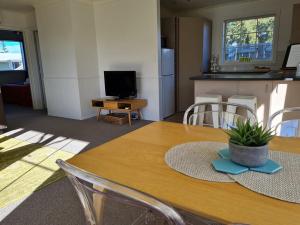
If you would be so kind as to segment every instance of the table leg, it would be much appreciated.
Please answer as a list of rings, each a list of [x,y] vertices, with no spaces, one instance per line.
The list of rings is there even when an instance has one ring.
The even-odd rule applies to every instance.
[[[137,111],[139,121],[140,119],[141,121],[142,117],[141,110],[139,108]]]
[[[132,125],[131,120],[131,111],[129,111],[128,114],[129,125],[131,126]]]
[[[98,108],[97,117],[97,121],[99,121],[101,114],[101,108]]]

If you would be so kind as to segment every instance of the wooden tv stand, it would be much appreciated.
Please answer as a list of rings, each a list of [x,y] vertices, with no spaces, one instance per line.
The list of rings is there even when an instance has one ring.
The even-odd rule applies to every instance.
[[[129,125],[131,125],[131,113],[135,111],[138,115],[138,119],[141,119],[141,109],[147,106],[147,100],[143,99],[121,99],[117,100],[105,99],[95,99],[93,100],[92,101],[92,106],[98,108],[97,119],[98,120],[100,119],[101,115],[101,110],[109,110],[107,111],[112,112],[127,113],[128,115]]]

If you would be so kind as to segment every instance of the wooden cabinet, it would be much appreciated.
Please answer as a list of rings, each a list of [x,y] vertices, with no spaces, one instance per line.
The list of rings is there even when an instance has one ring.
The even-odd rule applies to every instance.
[[[143,99],[121,99],[117,100],[101,99],[95,99],[93,100],[92,101],[92,106],[98,108],[97,120],[99,120],[101,116],[101,110],[108,110],[109,112],[113,111],[123,113],[127,113],[128,117],[129,124],[131,125],[131,114],[132,112],[136,112],[138,114],[138,118],[141,119],[141,109],[147,106],[147,100]],[[112,119],[107,119],[110,120]]]

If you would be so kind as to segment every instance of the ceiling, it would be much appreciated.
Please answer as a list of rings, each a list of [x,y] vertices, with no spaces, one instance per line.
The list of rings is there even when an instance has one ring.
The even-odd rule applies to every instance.
[[[210,6],[227,3],[233,2],[244,1],[242,0],[161,0],[161,4],[167,8],[179,10],[181,9],[185,9],[200,8]]]
[[[185,9],[198,8],[221,4],[232,2],[241,1],[246,1],[244,0],[161,0],[162,5],[168,8],[180,10],[181,9]],[[36,3],[40,3],[44,1],[50,1],[48,0],[0,0],[0,9],[7,9],[19,11],[29,11],[33,10],[33,5]],[[100,1],[98,0],[91,0],[94,1]]]
[[[52,0],[0,0],[0,10],[3,9],[7,9],[17,11],[30,11],[34,9],[33,5],[51,1]],[[89,1],[98,1],[96,0],[86,0]]]

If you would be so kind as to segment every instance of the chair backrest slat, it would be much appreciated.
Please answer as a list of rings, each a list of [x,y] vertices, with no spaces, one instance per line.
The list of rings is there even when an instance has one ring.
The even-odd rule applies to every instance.
[[[234,103],[222,102],[218,103],[214,102],[203,102],[197,103],[192,105],[186,110],[184,115],[183,124],[188,125],[208,126],[216,128],[229,129],[234,126],[238,120],[244,121],[249,120],[253,123],[257,123],[257,118],[256,114],[249,106]],[[210,117],[210,121],[206,121],[208,116]],[[239,111],[243,111],[244,115],[239,112]],[[211,110],[208,110],[208,107],[211,107]]]

